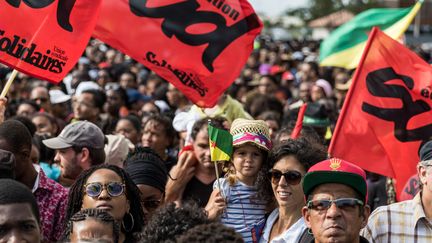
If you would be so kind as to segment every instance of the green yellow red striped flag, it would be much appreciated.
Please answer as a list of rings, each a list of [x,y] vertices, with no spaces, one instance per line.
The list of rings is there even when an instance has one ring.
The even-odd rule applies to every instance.
[[[361,13],[348,22],[338,28],[331,33],[329,37],[322,42],[320,48],[320,66],[331,66],[342,67],[348,69],[353,69],[357,67],[366,44],[368,38],[368,34],[375,25],[382,30],[389,36],[396,40],[399,39],[408,27],[419,10],[423,1],[419,1],[413,6],[409,8],[377,8],[368,10]]]
[[[210,147],[211,157],[211,161],[229,161],[232,153],[233,148],[232,147],[232,140],[233,142],[232,136],[228,131],[214,127],[209,123],[208,126],[209,141]]]

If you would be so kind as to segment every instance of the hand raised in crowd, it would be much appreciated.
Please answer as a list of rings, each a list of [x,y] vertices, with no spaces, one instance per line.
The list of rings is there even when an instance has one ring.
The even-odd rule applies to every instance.
[[[178,163],[170,170],[170,177],[166,185],[166,190],[165,203],[169,202],[180,201],[184,190],[187,184],[195,174],[195,165],[197,161],[193,152],[191,151],[185,151],[179,156]]]
[[[212,193],[206,206],[205,209],[208,215],[208,218],[212,220],[217,218],[222,214],[226,207],[226,203],[219,189],[214,189]]]

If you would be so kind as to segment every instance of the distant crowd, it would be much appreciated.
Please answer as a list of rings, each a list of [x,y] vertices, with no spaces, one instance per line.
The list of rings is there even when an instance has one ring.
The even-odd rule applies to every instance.
[[[238,77],[212,108],[201,108],[193,104],[174,86],[131,58],[93,38],[74,68],[58,86],[19,72],[5,99],[0,100],[0,241],[53,242],[355,242],[432,242],[432,179],[430,172],[432,161],[432,142],[425,143],[419,151],[420,160],[417,168],[421,189],[413,199],[396,203],[391,179],[365,171],[350,161],[327,157],[327,149],[338,117],[351,83],[352,70],[319,67],[319,41],[276,41],[262,35],[255,43],[255,48]],[[208,128],[209,123],[216,128],[229,131],[233,138],[233,152],[229,161],[211,161]],[[299,137],[291,138],[300,107],[308,103]],[[0,80],[5,83],[12,70],[0,64]],[[430,61],[430,53],[414,48],[425,60]]]

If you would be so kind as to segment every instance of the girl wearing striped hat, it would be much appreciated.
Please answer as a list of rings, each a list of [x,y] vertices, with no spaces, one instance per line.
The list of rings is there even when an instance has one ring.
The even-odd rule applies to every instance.
[[[239,118],[233,121],[230,131],[233,137],[233,154],[231,160],[226,167],[228,168],[225,178],[219,179],[221,190],[219,192],[217,180],[214,184],[214,190],[206,207],[210,219],[216,218],[220,217],[221,222],[226,225],[233,228],[242,235],[245,242],[257,242],[260,238],[265,222],[266,205],[266,201],[260,200],[257,196],[257,189],[256,184],[257,178],[262,166],[267,160],[268,154],[271,148],[271,142],[269,134],[269,129],[266,123],[261,120],[248,120]]]

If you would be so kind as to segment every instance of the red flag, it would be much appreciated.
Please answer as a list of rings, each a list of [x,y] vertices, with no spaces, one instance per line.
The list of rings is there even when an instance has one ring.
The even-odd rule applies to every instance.
[[[307,103],[304,103],[299,109],[297,120],[294,128],[291,134],[291,138],[294,139],[298,138],[300,135],[302,129],[304,116],[307,107]]]
[[[0,62],[29,75],[56,83],[60,82],[63,78],[74,65],[82,53],[89,39],[94,28],[100,7],[101,0],[61,0],[57,1],[51,0],[28,1],[14,0],[0,1]]]
[[[371,33],[361,61],[354,76],[352,85],[337,123],[334,135],[330,145],[329,152],[332,156],[342,158],[357,164],[366,170],[388,176],[396,179],[396,188],[398,200],[402,192],[414,194],[415,183],[408,183],[409,178],[416,174],[416,165],[419,161],[418,152],[421,143],[430,139],[432,133],[431,90],[432,70],[431,66],[405,47],[375,28]],[[410,186],[403,189],[406,184]]]
[[[262,24],[247,0],[192,0],[184,1],[172,0],[104,0],[101,15],[95,30],[94,36],[127,54],[173,84],[191,100],[200,107],[212,107],[216,104],[219,97],[238,76],[253,48],[253,40],[261,32]]]

